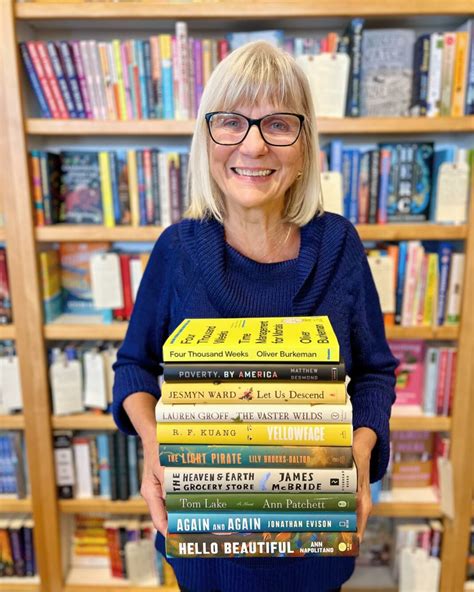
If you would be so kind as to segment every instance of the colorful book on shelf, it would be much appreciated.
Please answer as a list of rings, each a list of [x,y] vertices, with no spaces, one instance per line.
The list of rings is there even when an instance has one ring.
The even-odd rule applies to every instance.
[[[358,536],[354,533],[290,532],[268,533],[241,533],[169,534],[166,538],[166,553],[168,557],[210,558],[215,557],[282,557],[329,556],[351,557],[358,555],[359,543]]]
[[[413,414],[418,415],[422,414],[424,385],[425,343],[421,340],[409,340],[404,341],[390,341],[390,347],[393,355],[401,361],[396,371],[397,382],[396,383],[396,398],[393,410],[393,415],[408,415]]]
[[[197,422],[191,423],[157,423],[157,442],[181,444],[185,443],[196,444],[245,444],[328,446],[352,446],[352,424],[339,424],[263,423],[234,423],[230,424]]]
[[[319,361],[330,362],[339,361],[339,344],[328,317],[285,317],[217,319],[185,319],[168,338],[163,347],[163,357],[165,362],[206,360],[210,362],[223,360],[246,361]]]
[[[61,190],[65,206],[65,222],[75,224],[103,224],[103,214],[101,180],[98,151],[63,151],[61,155],[62,159],[62,185]]]
[[[335,468],[310,469],[262,468],[250,469],[220,468],[209,468],[205,469],[181,467],[177,468],[166,467],[164,471],[164,488],[166,492],[229,492],[253,493],[264,492],[288,492],[355,493],[357,486],[357,475],[356,466],[347,469]]]
[[[243,467],[290,467],[313,468],[352,468],[352,446],[300,446],[262,445],[220,445],[198,444],[160,444],[159,449],[160,462],[162,466],[187,466],[210,467],[214,466]]]
[[[356,512],[356,493],[292,493],[290,497],[287,493],[251,493],[243,495],[239,493],[226,493],[222,494],[204,493],[168,493],[166,497],[166,505],[168,512],[187,512],[191,514],[210,511],[215,512],[219,510],[230,512],[280,512],[281,516],[285,512]]]

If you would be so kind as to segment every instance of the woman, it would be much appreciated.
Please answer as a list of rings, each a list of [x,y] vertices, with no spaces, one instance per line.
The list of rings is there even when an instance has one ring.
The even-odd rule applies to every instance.
[[[387,345],[378,297],[361,242],[353,226],[340,216],[323,212],[320,195],[318,142],[308,80],[291,57],[266,43],[256,42],[240,48],[219,64],[207,85],[202,98],[191,149],[189,188],[191,204],[187,219],[165,230],[157,241],[143,278],[129,327],[115,366],[114,415],[118,428],[130,434],[138,433],[144,446],[144,473],[141,491],[158,532],[156,546],[164,555],[164,539],[167,523],[155,435],[154,407],[160,394],[156,376],[161,375],[162,346],[167,337],[184,318],[328,315],[336,332],[351,380],[348,389],[352,399],[354,423],[354,455],[358,470],[358,531],[362,537],[371,507],[369,479],[379,480],[386,470],[389,454],[389,418],[394,392],[396,362]],[[337,590],[350,576],[354,568],[353,558],[251,558],[243,559],[170,559],[182,589],[193,592],[294,591],[300,592]]]

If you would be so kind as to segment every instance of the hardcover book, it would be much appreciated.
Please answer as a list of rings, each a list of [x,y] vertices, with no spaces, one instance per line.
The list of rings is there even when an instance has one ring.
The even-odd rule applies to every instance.
[[[270,533],[242,533],[168,534],[166,538],[166,553],[168,557],[199,557],[203,558],[222,557],[303,557],[307,555],[324,556],[357,556],[359,548],[359,541],[356,533],[288,532]]]
[[[323,404],[342,405],[346,403],[346,388],[344,383],[297,383],[261,382],[247,383],[243,381],[236,383],[229,382],[217,383],[181,383],[177,384],[164,382],[162,386],[162,401],[167,404],[174,404],[178,405],[199,403],[200,404],[237,404],[246,406],[277,404],[308,405]]]
[[[185,319],[168,338],[163,347],[164,362],[180,361],[184,362],[233,360],[238,361],[319,361],[330,362],[339,361],[339,345],[335,334],[327,316],[318,317],[287,317],[215,319]]]
[[[88,151],[65,151],[61,154],[62,166],[62,181],[61,190],[62,198],[65,204],[66,223],[87,224],[103,224],[101,181],[98,152]]]

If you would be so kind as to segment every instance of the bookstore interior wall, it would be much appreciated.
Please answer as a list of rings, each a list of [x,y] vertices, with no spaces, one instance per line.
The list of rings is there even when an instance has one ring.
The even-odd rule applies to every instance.
[[[441,4],[425,1],[378,4],[371,0],[362,6],[337,0],[328,8],[300,2],[248,6],[218,2],[155,3],[147,2],[1,2],[0,6],[0,161],[0,438],[0,458],[9,471],[0,474],[0,541],[18,541],[23,551],[10,572],[0,571],[0,590],[82,591],[93,590],[142,589],[178,590],[172,573],[158,561],[154,567],[160,586],[135,584],[124,577],[124,565],[92,554],[78,543],[82,533],[100,532],[96,545],[108,549],[103,537],[132,533],[149,542],[152,532],[145,505],[138,493],[140,454],[138,445],[115,432],[110,414],[90,410],[107,408],[111,380],[106,371],[125,332],[135,293],[150,247],[163,226],[179,219],[185,204],[183,183],[199,90],[214,63],[245,37],[236,33],[263,32],[260,36],[290,47],[308,68],[308,54],[335,53],[348,26],[363,18],[363,30],[404,29],[413,42],[424,34],[459,32],[470,18],[465,47],[472,47],[474,7],[465,0]],[[326,190],[332,204],[353,221],[364,241],[384,306],[387,334],[396,355],[404,360],[403,371],[425,384],[413,393],[399,382],[399,401],[391,421],[395,443],[404,438],[423,449],[427,475],[420,476],[415,487],[403,487],[404,458],[394,457],[390,478],[374,489],[374,519],[354,577],[343,590],[397,590],[393,566],[381,550],[383,540],[396,556],[405,534],[432,543],[442,529],[440,591],[470,589],[466,579],[471,532],[471,579],[474,571],[471,523],[474,516],[472,459],[474,414],[474,211],[460,195],[452,202],[442,201],[448,187],[463,188],[468,202],[474,198],[474,97],[470,115],[451,86],[440,99],[442,114],[420,115],[430,108],[422,91],[415,93],[410,116],[383,115],[366,99],[354,107],[370,115],[349,117],[344,103],[342,116],[319,118]],[[97,41],[104,69],[111,65],[110,80],[114,78],[112,39],[141,41],[116,48],[140,61],[142,51],[151,51],[149,66],[141,65],[142,78],[123,100],[96,82],[96,102],[89,105],[90,117],[47,117],[48,99],[42,104],[33,90],[24,55],[36,57],[31,41],[55,41],[57,51],[70,52],[75,40]],[[380,204],[380,163],[403,157],[401,143],[422,161],[440,200],[429,211],[397,220],[390,213],[390,203]],[[93,262],[93,253],[119,253],[113,264],[129,279],[120,299],[97,310],[91,295],[81,321],[62,271],[68,256],[80,273],[78,248],[87,242],[86,256]],[[71,437],[76,461],[84,450],[90,459],[110,440],[134,468],[117,477],[117,495],[101,495],[97,466],[91,468],[90,488],[68,491],[57,484],[54,454],[72,454]],[[152,94],[146,75],[158,42],[140,43],[156,36],[184,34],[208,57],[190,67],[194,93],[181,80]],[[84,172],[108,197],[88,204],[59,200],[59,183],[73,185]],[[439,283],[429,295],[429,269],[441,269],[443,255],[451,261],[451,293],[447,275],[444,295],[448,311],[437,315],[427,308],[439,305]],[[411,309],[398,277],[402,256],[409,259],[424,279],[425,293],[411,287]],[[99,392],[86,383],[77,386],[77,376],[97,377],[95,361],[100,353],[103,387]],[[74,399],[61,391],[63,365],[68,365]],[[58,107],[62,90],[71,91],[71,77],[54,91],[53,104]],[[353,75],[353,53],[336,59]],[[474,57],[466,48],[464,87],[466,93],[468,64]],[[120,173],[127,164],[129,177],[126,189]],[[167,189],[167,202],[155,191],[158,185]],[[73,161],[79,151],[89,151],[83,162]],[[358,192],[351,194],[350,183],[358,175]],[[420,66],[419,79],[429,82],[429,73]],[[160,39],[159,51],[164,52],[171,39]],[[433,171],[448,171],[440,184]],[[360,188],[364,178],[366,192],[361,200]],[[456,168],[465,175],[448,176]],[[68,292],[67,302],[55,297]],[[162,68],[180,65],[172,60]],[[371,195],[370,179],[377,179]],[[384,281],[392,287],[382,291]]]

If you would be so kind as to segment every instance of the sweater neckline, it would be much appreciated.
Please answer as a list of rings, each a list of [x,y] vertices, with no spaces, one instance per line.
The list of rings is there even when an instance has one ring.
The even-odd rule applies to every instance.
[[[194,221],[194,232],[188,235],[189,251],[197,259],[202,279],[205,285],[208,296],[215,309],[224,317],[240,317],[243,308],[237,287],[233,286],[226,273],[226,243],[223,225],[214,219],[207,219],[199,222]],[[320,257],[322,244],[326,241],[326,229],[328,216],[324,214],[315,218],[300,229],[301,235],[300,250],[297,260],[297,288],[293,301],[292,314],[296,316],[309,315],[313,313],[320,299],[327,284],[332,267],[331,251],[335,255],[340,249],[325,250],[324,257]],[[342,237],[329,235],[329,242],[340,241]],[[307,281],[317,273],[317,281]]]

